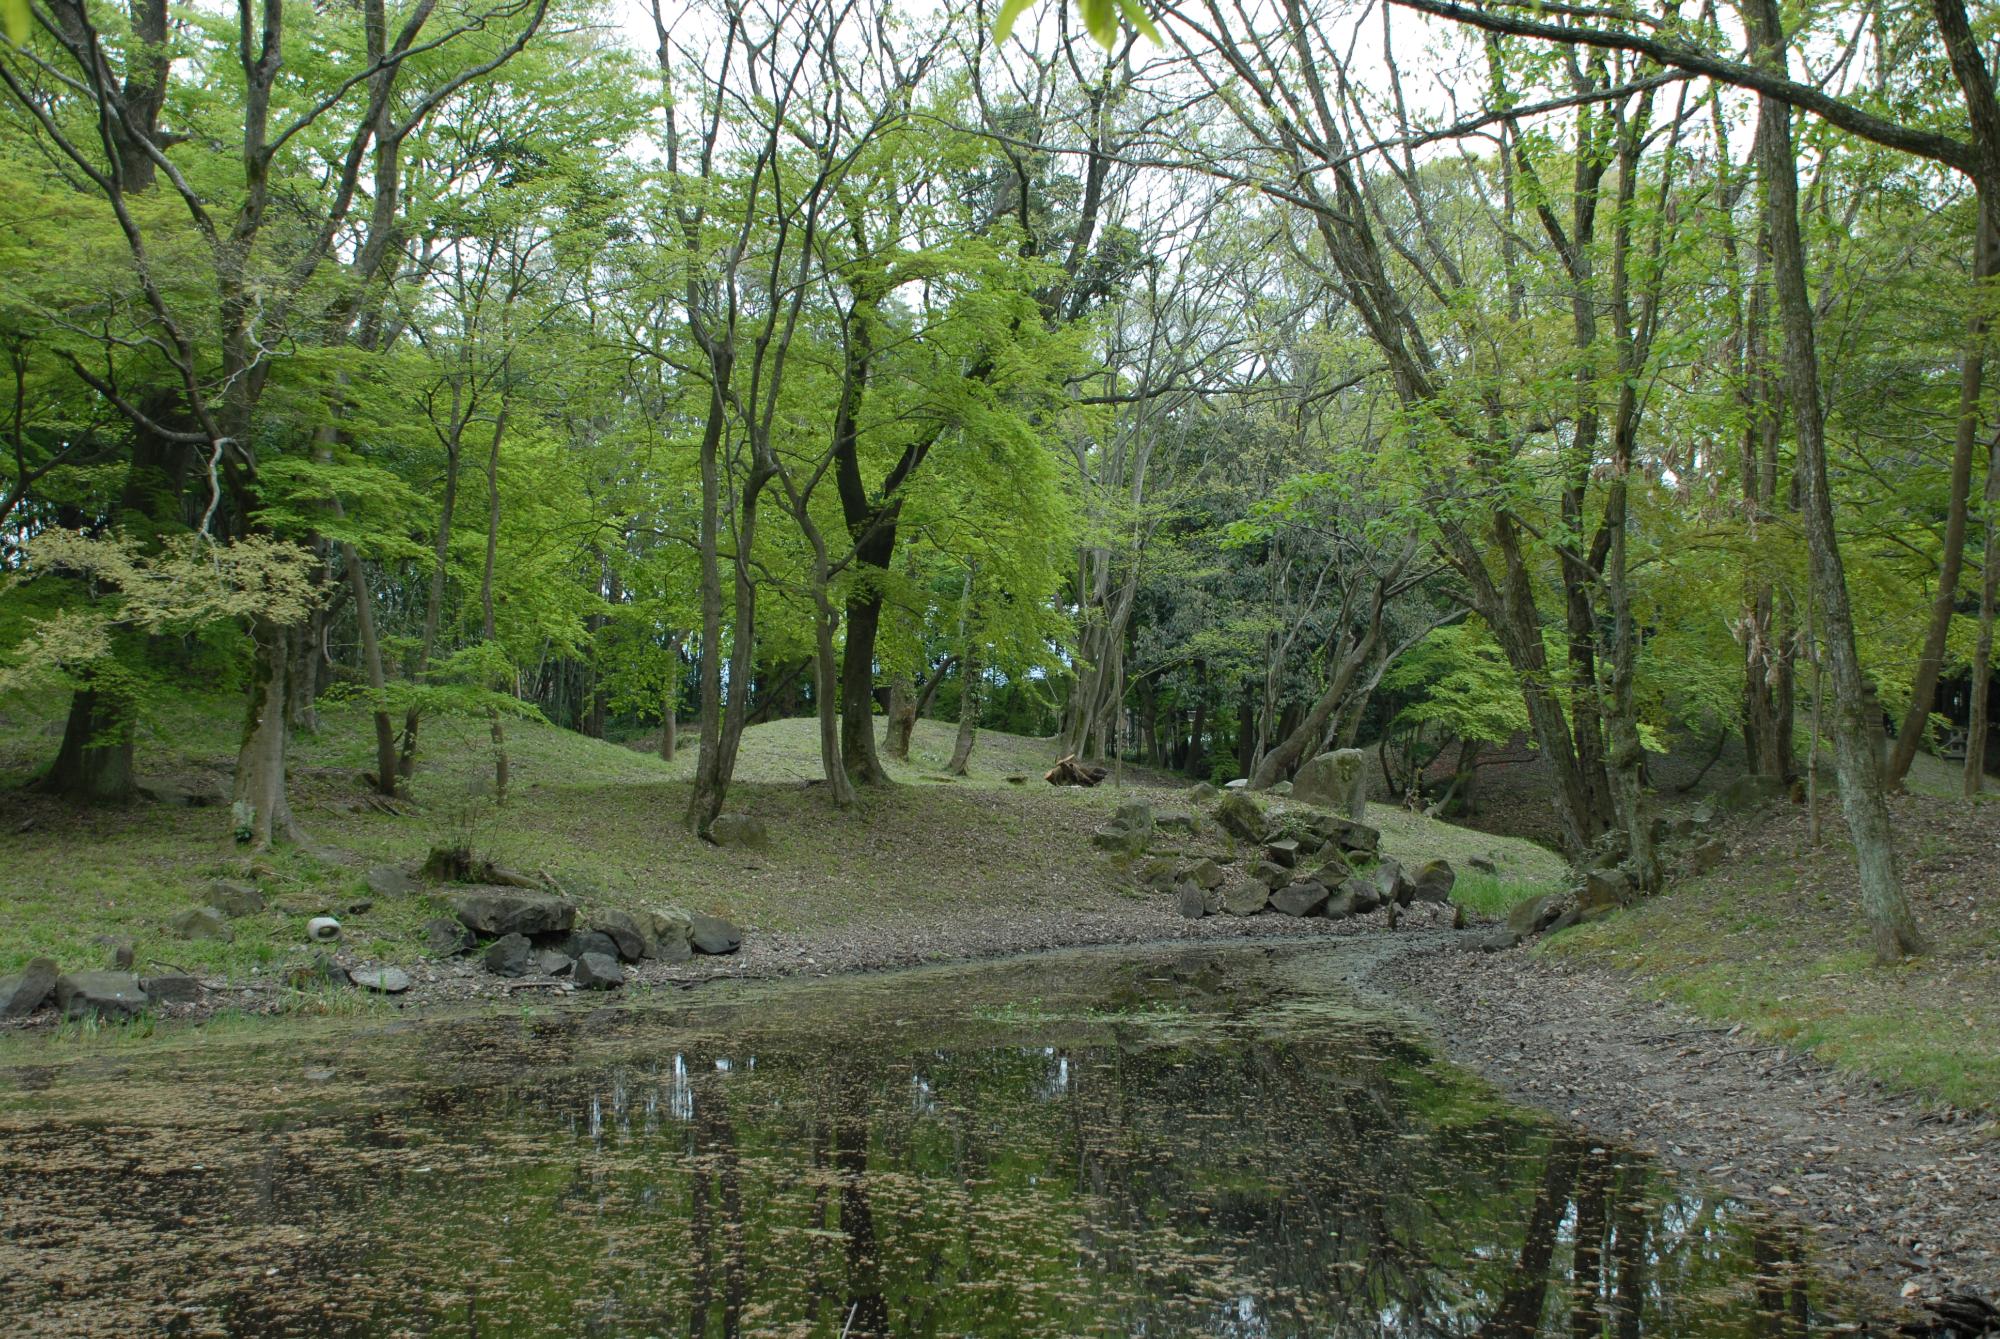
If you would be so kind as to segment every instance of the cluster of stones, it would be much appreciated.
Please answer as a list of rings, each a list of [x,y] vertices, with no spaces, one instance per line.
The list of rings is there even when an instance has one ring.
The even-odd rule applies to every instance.
[[[65,1018],[129,1019],[154,1006],[198,1004],[205,988],[199,978],[179,970],[144,976],[134,970],[135,950],[130,942],[105,940],[113,964],[109,969],[60,972],[50,958],[35,959],[20,973],[0,978],[0,1019],[23,1019],[51,1005]],[[332,934],[312,934],[317,938],[338,938],[339,922],[325,912],[359,916],[371,909],[374,899],[415,894],[419,885],[400,869],[384,866],[370,870],[366,878],[369,896],[302,904],[271,904],[257,884],[233,879],[215,879],[203,887],[197,902],[172,914],[163,927],[167,935],[180,940],[232,942],[236,933],[233,922],[272,911],[311,918],[309,927],[333,926]],[[344,970],[323,953],[306,962],[294,964],[287,976],[320,985],[351,985],[392,995],[410,989],[411,977],[399,968],[376,965]]]
[[[625,966],[647,960],[678,964],[697,954],[718,955],[736,952],[742,943],[742,930],[722,918],[670,909],[598,910],[581,923],[576,904],[559,894],[507,887],[479,887],[462,890],[453,897],[454,916],[436,918],[425,926],[427,949],[438,958],[477,952],[484,967],[496,976],[566,978],[582,989],[614,989],[625,984]]]
[[[1153,857],[1141,865],[1140,876],[1147,885],[1174,893],[1179,914],[1192,919],[1221,914],[1243,917],[1264,913],[1337,919],[1423,902],[1448,903],[1456,875],[1448,862],[1435,859],[1408,873],[1397,860],[1379,854],[1380,831],[1352,817],[1293,808],[1272,816],[1247,795],[1233,790],[1215,803],[1212,822],[1235,843],[1224,859]],[[1142,856],[1159,829],[1172,828],[1200,835],[1202,822],[1192,814],[1155,814],[1143,801],[1124,805],[1093,839],[1102,849]],[[1197,788],[1197,800],[1214,795]]]

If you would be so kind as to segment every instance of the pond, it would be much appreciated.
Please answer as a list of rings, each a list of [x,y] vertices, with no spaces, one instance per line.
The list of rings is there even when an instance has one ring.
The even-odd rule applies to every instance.
[[[605,1006],[330,1026],[265,1025],[210,1039],[9,1051],[0,1078],[0,1311],[15,1334],[540,1335],[1732,1336],[1852,1333],[1856,1316],[1810,1274],[1796,1238],[1639,1157],[1514,1107],[1436,1057],[1407,1019],[1345,985],[1354,947],[1099,950],[813,983],[712,986]]]

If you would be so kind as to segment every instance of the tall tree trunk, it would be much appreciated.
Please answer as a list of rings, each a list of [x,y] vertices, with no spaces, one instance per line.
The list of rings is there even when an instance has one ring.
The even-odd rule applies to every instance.
[[[1984,185],[1979,193],[1977,230],[1972,270],[1974,295],[1961,368],[1961,383],[1940,570],[1926,634],[1912,682],[1911,697],[1889,758],[1885,782],[1891,789],[1900,787],[1926,734],[1955,607],[1963,559],[1974,450],[1979,437],[1982,385],[1990,324],[1990,286],[2000,271],[2000,181]]]
[[[73,691],[60,747],[54,764],[38,781],[35,788],[68,799],[92,803],[123,803],[135,794],[134,755],[135,730],[130,705],[113,701],[113,689],[87,685]]]
[[[1782,342],[1782,361],[1796,438],[1810,584],[1823,621],[1825,659],[1836,699],[1830,721],[1844,813],[1856,849],[1864,910],[1871,926],[1877,958],[1888,963],[1925,946],[1899,877],[1889,814],[1883,790],[1882,764],[1865,711],[1869,695],[1861,671],[1830,494],[1811,301],[1806,282],[1790,109],[1775,98],[1760,95],[1756,150],[1764,185]],[[1780,72],[1786,64],[1782,23],[1776,0],[1749,0],[1745,11],[1763,63]]]
[[[1989,444],[1983,499],[1983,575],[1977,639],[1970,676],[1970,704],[1966,754],[1961,785],[1966,798],[1977,797],[1983,788],[1988,738],[1991,732],[1989,705],[1992,686],[1996,606],[2000,604],[2000,434],[1996,434]]]
[[[698,540],[702,615],[699,672],[698,757],[685,821],[691,830],[703,836],[721,807],[726,786],[722,771],[722,596],[719,553],[720,505],[719,451],[725,411],[720,384],[713,391],[699,454],[702,506]],[[745,683],[732,681],[732,693],[739,696],[748,691]]]
[[[252,625],[254,656],[245,723],[234,776],[232,815],[239,838],[258,850],[270,847],[276,840],[295,841],[300,837],[287,801],[286,772],[288,734],[286,709],[295,631],[259,619]]]
[[[835,691],[839,710],[838,739],[844,769],[856,785],[887,784],[890,780],[877,755],[874,734],[874,654],[883,603],[880,591],[870,591],[846,601],[846,642]]]
[[[947,774],[961,776],[967,775],[969,759],[974,749],[983,696],[983,669],[979,645],[968,640],[962,659],[960,708],[957,734],[952,754],[945,769]]]
[[[1208,694],[1206,661],[1197,661],[1195,665],[1196,685],[1195,703],[1190,727],[1187,752],[1183,766],[1184,774],[1198,779],[1206,773],[1206,762],[1204,742]]]
[[[446,467],[440,516],[434,547],[434,560],[429,579],[422,630],[418,649],[410,670],[410,680],[420,684],[429,667],[438,635],[460,471],[460,424],[455,399],[452,431],[446,445]],[[406,779],[413,774],[421,715],[420,710],[413,704],[406,712],[397,767],[399,775]]]
[[[489,643],[497,639],[493,591],[501,507],[498,485],[498,461],[508,413],[508,404],[504,392],[489,451],[486,472],[488,511],[485,550],[480,593],[483,638]],[[499,710],[489,708],[489,726],[494,768],[493,789],[496,804],[505,805],[511,769],[503,720]],[[505,355],[502,361],[502,379],[506,377],[512,355]]]

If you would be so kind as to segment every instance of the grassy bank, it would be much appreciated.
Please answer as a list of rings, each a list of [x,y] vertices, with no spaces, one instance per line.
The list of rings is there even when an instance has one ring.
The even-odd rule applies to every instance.
[[[764,818],[771,843],[759,851],[722,850],[692,838],[681,825],[694,757],[664,763],[651,753],[524,721],[509,726],[511,790],[504,808],[481,796],[492,770],[485,722],[444,720],[425,725],[423,767],[395,813],[373,808],[359,776],[373,761],[368,719],[336,708],[294,748],[291,796],[308,845],[270,855],[256,876],[273,909],[234,921],[234,942],[174,940],[163,927],[216,877],[244,877],[250,864],[229,838],[227,809],[144,802],[116,809],[78,808],[18,790],[54,754],[60,702],[37,714],[14,709],[0,723],[0,779],[12,817],[0,835],[0,973],[42,953],[66,967],[103,965],[110,941],[131,940],[141,965],[175,966],[223,979],[270,974],[301,948],[306,917],[326,907],[344,920],[348,948],[376,960],[404,963],[422,954],[422,923],[446,910],[445,889],[373,900],[366,913],[343,912],[366,897],[366,870],[385,863],[412,869],[434,845],[463,843],[503,866],[552,875],[587,908],[664,903],[724,915],[751,930],[802,933],[868,925],[924,933],[965,920],[1108,908],[1137,895],[1131,871],[1090,846],[1089,837],[1119,803],[1136,795],[1166,806],[1186,804],[1179,780],[1128,768],[1124,787],[1054,788],[1039,778],[1054,756],[1052,742],[982,731],[968,779],[943,776],[955,726],[920,722],[909,764],[890,764],[898,785],[865,792],[853,812],[835,813],[817,784],[817,738],[812,720],[775,721],[746,734],[729,807]],[[1496,876],[1468,881],[1469,891],[1540,890],[1560,875],[1560,863],[1543,848],[1380,807],[1384,850],[1409,864],[1443,855],[1464,871],[1473,855],[1494,861]],[[142,741],[138,769],[147,785],[226,795],[237,702],[183,702]]]
[[[1554,936],[1539,951],[1558,959],[1590,963],[1630,973],[1635,989],[1682,1003],[1719,1026],[1739,1025],[1772,1042],[1807,1049],[1829,1064],[1920,1096],[1965,1108],[2000,1108],[2000,796],[1975,805],[1920,793],[1893,801],[1904,878],[1933,951],[1892,968],[1875,965],[1860,907],[1854,860],[1835,802],[1823,801],[1818,848],[1810,843],[1804,809],[1788,805],[1739,821],[1726,835],[1731,855],[1719,868],[1615,917]]]

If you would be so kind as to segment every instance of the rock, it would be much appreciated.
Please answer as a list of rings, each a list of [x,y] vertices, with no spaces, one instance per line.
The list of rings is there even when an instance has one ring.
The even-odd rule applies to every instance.
[[[259,889],[251,885],[224,880],[215,880],[209,886],[204,896],[205,903],[223,915],[232,918],[255,914],[265,910],[265,897]]]
[[[1294,787],[1291,781],[1279,781],[1268,788],[1269,793],[1275,796],[1284,797],[1290,796],[1293,792]]]
[[[139,985],[144,994],[154,1003],[177,1004],[191,1004],[199,1002],[202,992],[201,982],[191,975],[172,973],[140,979]]]
[[[77,1019],[93,1015],[109,1019],[133,1018],[148,1005],[149,1001],[137,977],[127,972],[84,971],[59,975],[54,988],[58,1008],[65,1019]]]
[[[476,938],[473,932],[454,917],[437,917],[426,923],[423,930],[427,954],[436,958],[451,958],[471,950],[475,946]]]
[[[1289,838],[1268,842],[1265,848],[1267,857],[1271,862],[1286,869],[1290,869],[1296,866],[1300,853],[1300,844],[1298,840]]]
[[[1377,829],[1360,822],[1336,817],[1327,821],[1327,839],[1344,852],[1363,854],[1374,854],[1379,848],[1380,833]]]
[[[501,937],[488,946],[484,955],[484,965],[489,972],[504,977],[519,977],[527,974],[531,967],[532,944],[523,933],[515,932]]]
[[[174,914],[167,923],[167,931],[176,938],[186,940],[209,940],[225,942],[233,941],[234,934],[223,912],[211,906],[186,908]]]
[[[1269,861],[1259,861],[1252,864],[1247,871],[1250,877],[1262,883],[1269,889],[1276,889],[1290,882],[1290,873],[1281,866]]]
[[[373,992],[385,994],[398,994],[408,991],[414,982],[406,971],[390,966],[353,969],[349,974],[354,985]]]
[[[348,986],[349,980],[347,972],[326,952],[317,952],[289,966],[285,974],[286,985],[296,990],[324,990]]]
[[[1321,754],[1308,761],[1298,771],[1293,792],[1295,800],[1337,810],[1351,820],[1359,821],[1365,814],[1367,787],[1367,759],[1360,749],[1344,749]]]
[[[1276,910],[1286,915],[1297,917],[1310,916],[1319,910],[1329,898],[1329,892],[1324,886],[1314,882],[1300,882],[1289,884],[1272,895],[1270,905]]]
[[[1631,879],[1624,871],[1615,869],[1594,869],[1587,872],[1584,887],[1576,905],[1585,917],[1594,919],[1628,904],[1632,900],[1633,888]]]
[[[20,973],[0,978],[0,1019],[17,1019],[29,1016],[55,993],[59,975],[53,960],[45,956],[30,961]]]
[[[453,907],[461,923],[481,937],[501,937],[512,934],[528,935],[562,933],[571,929],[575,921],[575,905],[566,899],[551,893],[505,887],[492,887],[463,892],[453,898]]]
[[[1266,884],[1254,878],[1238,880],[1222,891],[1221,909],[1231,915],[1240,917],[1253,915],[1264,910],[1269,901],[1270,891]]]
[[[1350,862],[1335,848],[1322,852],[1323,859],[1316,869],[1307,877],[1330,888],[1339,887],[1353,872]]]
[[[1354,893],[1344,885],[1330,892],[1318,909],[1318,914],[1324,918],[1334,920],[1346,919],[1356,913]]]
[[[768,834],[762,819],[746,814],[725,813],[717,816],[710,825],[708,837],[716,846],[731,848],[764,848],[768,842]]]
[[[1142,883],[1150,887],[1166,889],[1173,887],[1178,880],[1175,861],[1167,857],[1155,857],[1148,860],[1140,867],[1139,878]]]
[[[619,957],[620,953],[617,943],[611,936],[601,931],[592,929],[573,932],[561,941],[559,947],[561,952],[573,959],[579,959],[588,953],[596,953],[615,958]]]
[[[1372,876],[1365,874],[1356,874],[1349,877],[1340,887],[1340,892],[1348,897],[1354,914],[1366,914],[1383,906],[1383,899]]]
[[[1413,902],[1448,903],[1457,876],[1447,860],[1435,859],[1426,862],[1417,869],[1411,881]]]
[[[1482,856],[1472,856],[1467,861],[1469,868],[1478,873],[1490,876],[1497,874],[1497,867],[1492,860]]]
[[[626,962],[636,962],[647,956],[648,934],[635,917],[621,910],[608,909],[593,914],[592,929],[608,937],[614,943],[617,959]]]
[[[1178,832],[1193,835],[1199,831],[1200,825],[1198,817],[1190,811],[1174,810],[1166,810],[1155,813],[1155,825],[1158,830]]]
[[[1225,783],[1224,790],[1231,792],[1241,792],[1247,789],[1249,782],[1247,778],[1236,778]]]
[[[1492,953],[1514,949],[1525,936],[1508,925],[1488,928],[1454,941],[1455,946],[1468,950]]]
[[[602,954],[590,953],[578,960],[574,969],[573,978],[580,989],[605,990],[622,987],[625,981],[624,971],[617,960]]]
[[[1384,858],[1377,865],[1372,876],[1378,894],[1384,903],[1393,903],[1399,907],[1410,905],[1414,889],[1404,874],[1399,862],[1392,858]]]
[[[547,976],[562,976],[571,972],[575,964],[569,955],[557,949],[537,949],[531,956],[530,963],[532,971]]]
[[[1549,893],[1525,899],[1510,910],[1506,923],[1507,929],[1515,935],[1517,942],[1545,929],[1569,907],[1569,900],[1565,894]]]
[[[416,895],[421,890],[418,882],[403,870],[394,866],[383,865],[371,868],[365,876],[366,887],[374,896],[386,899],[402,898]]]
[[[708,955],[720,955],[736,952],[741,944],[742,932],[737,926],[721,918],[697,913],[691,918],[690,941],[694,951]]]
[[[1214,815],[1217,822],[1226,832],[1244,842],[1261,843],[1266,825],[1265,813],[1258,803],[1240,792],[1232,792],[1218,803]]]
[[[1111,852],[1135,855],[1144,853],[1150,837],[1150,831],[1139,831],[1114,821],[1099,828],[1092,834],[1092,843],[1099,848]]]
[[[1704,874],[1720,866],[1727,854],[1726,844],[1720,837],[1709,839],[1696,845],[1689,853],[1686,862],[1689,873],[1693,875]]]
[[[1205,891],[1191,881],[1180,884],[1176,892],[1176,910],[1182,916],[1189,919],[1200,919],[1209,913]]]
[[[1150,832],[1155,823],[1154,814],[1150,804],[1143,801],[1130,801],[1120,805],[1115,812],[1113,821],[1121,825],[1136,831]]]
[[[1183,869],[1181,877],[1194,883],[1204,890],[1212,890],[1220,887],[1225,881],[1225,874],[1220,865],[1212,859],[1204,858]]]
[[[647,957],[670,963],[686,962],[692,955],[689,939],[691,928],[691,919],[687,914],[676,909],[663,910],[643,907],[636,915],[647,932]]]
[[[309,920],[306,929],[308,938],[315,942],[331,942],[339,939],[341,932],[341,926],[338,920],[329,916],[319,916]]]
[[[1205,804],[1214,801],[1220,793],[1215,786],[1207,782],[1200,782],[1193,786],[1189,793],[1192,800],[1197,803]]]

